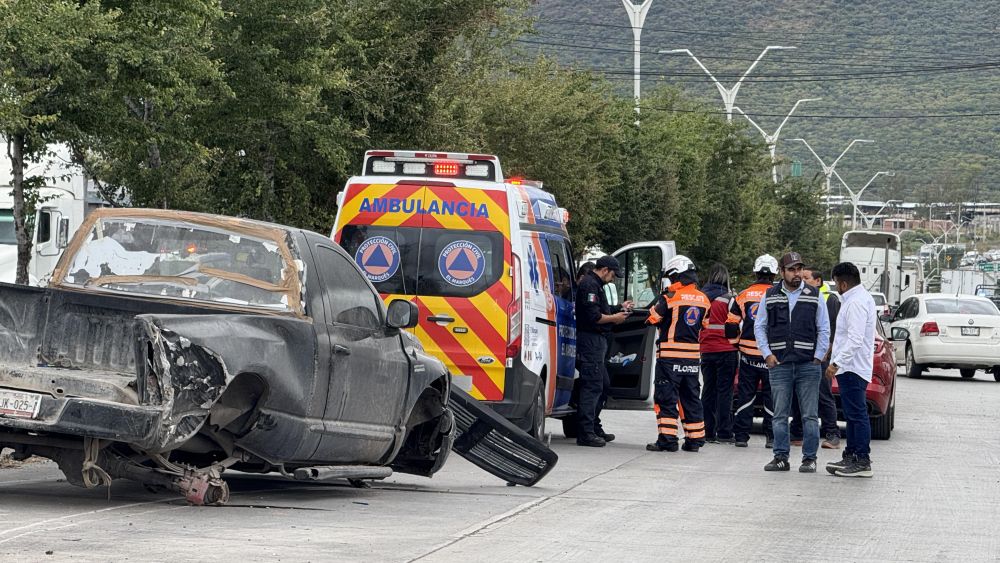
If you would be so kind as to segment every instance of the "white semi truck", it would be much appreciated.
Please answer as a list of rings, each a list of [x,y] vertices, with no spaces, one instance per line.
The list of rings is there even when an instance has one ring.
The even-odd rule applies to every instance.
[[[102,206],[100,199],[92,197],[88,200],[88,181],[82,171],[70,163],[69,151],[66,147],[52,146],[49,152],[40,162],[29,164],[24,177],[41,176],[45,178],[45,185],[39,189],[40,202],[37,206],[33,239],[32,258],[28,268],[29,285],[45,285],[70,236],[82,223],[89,209]],[[11,163],[7,158],[0,158],[0,282],[14,283],[17,263],[17,242],[14,228]]]
[[[840,261],[853,263],[859,268],[862,284],[869,292],[882,292],[891,308],[898,306],[902,298],[924,290],[922,272],[919,265],[910,261],[904,264],[901,257],[900,242],[898,235],[890,232],[874,231],[848,231],[843,236],[840,254]]]

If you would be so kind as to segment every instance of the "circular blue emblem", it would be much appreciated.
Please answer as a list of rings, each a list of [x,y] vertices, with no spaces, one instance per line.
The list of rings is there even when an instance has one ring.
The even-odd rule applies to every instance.
[[[458,240],[449,244],[441,251],[438,263],[439,271],[443,279],[450,284],[460,287],[470,286],[480,280],[485,271],[485,259],[482,250],[470,241]]]
[[[369,280],[375,283],[383,282],[389,279],[397,272],[400,262],[400,252],[395,242],[385,236],[375,236],[365,240],[358,248],[355,255],[355,261]]]
[[[685,322],[690,326],[695,326],[700,320],[701,314],[699,309],[694,307],[690,307],[685,313]]]
[[[751,304],[748,311],[751,322],[755,320],[757,316],[759,305],[759,301]]]

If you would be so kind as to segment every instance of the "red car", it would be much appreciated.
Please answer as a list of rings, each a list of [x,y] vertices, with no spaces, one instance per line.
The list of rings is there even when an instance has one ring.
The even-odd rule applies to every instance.
[[[873,377],[866,391],[866,400],[871,422],[872,439],[889,440],[894,424],[896,367],[893,344],[886,336],[881,322],[876,322],[876,328],[873,370]],[[844,420],[839,394],[838,382],[835,378],[832,383],[832,392],[837,403],[838,413],[838,419]]]
[[[873,369],[873,378],[866,391],[866,400],[870,416],[873,439],[889,440],[894,424],[896,369],[893,344],[886,336],[881,322],[876,322],[876,330]],[[842,408],[840,402],[838,383],[835,378],[832,383],[832,390],[837,406],[839,420],[844,420]],[[763,417],[763,402],[759,393],[761,389],[759,387],[754,406],[756,417]],[[738,378],[734,383],[734,412],[737,407]]]

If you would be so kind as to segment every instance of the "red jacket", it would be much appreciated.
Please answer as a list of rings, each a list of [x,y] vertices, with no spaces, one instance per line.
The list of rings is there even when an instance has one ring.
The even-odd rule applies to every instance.
[[[707,284],[701,289],[712,302],[708,312],[707,325],[701,332],[699,341],[701,353],[735,352],[736,350],[731,337],[738,335],[738,325],[739,319],[730,313],[731,300],[735,297],[723,286],[714,284]],[[728,332],[726,324],[730,325]],[[731,333],[727,339],[727,332]]]

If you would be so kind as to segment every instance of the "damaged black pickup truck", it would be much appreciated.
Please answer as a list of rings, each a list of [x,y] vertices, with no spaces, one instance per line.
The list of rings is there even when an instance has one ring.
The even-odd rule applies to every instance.
[[[15,457],[41,456],[54,460],[72,484],[94,488],[121,477],[177,491],[194,504],[223,504],[230,495],[222,471],[274,473],[301,480],[344,478],[356,484],[389,476],[393,471],[432,476],[453,450],[507,482],[530,485],[542,478],[556,462],[555,454],[451,385],[448,371],[405,329],[416,324],[416,305],[399,299],[386,307],[350,257],[328,238],[312,232],[255,221],[175,211],[136,209],[104,209],[92,213],[65,250],[47,289],[0,284],[0,448],[13,448]]]

